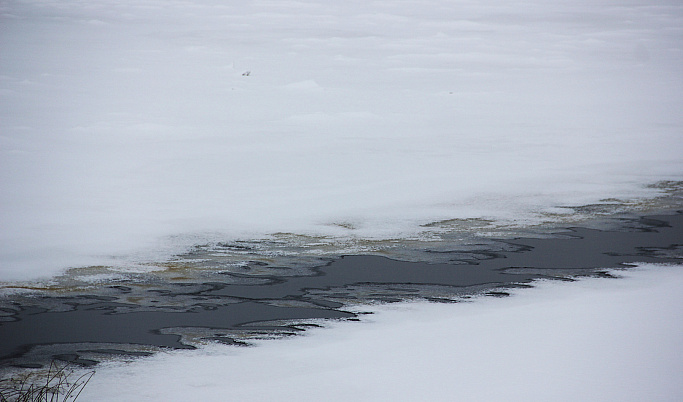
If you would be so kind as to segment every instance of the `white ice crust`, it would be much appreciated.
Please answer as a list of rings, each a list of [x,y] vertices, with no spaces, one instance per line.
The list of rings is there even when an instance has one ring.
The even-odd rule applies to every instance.
[[[235,1],[201,0],[171,2],[147,0],[33,1],[2,2],[0,15],[0,281],[52,276],[67,267],[161,260],[190,246],[214,239],[254,238],[276,232],[379,238],[414,236],[422,224],[445,219],[478,217],[524,221],[557,206],[595,202],[603,198],[648,196],[642,186],[659,180],[680,179],[683,168],[683,84],[682,5],[677,1],[563,1],[559,0],[503,1]]]

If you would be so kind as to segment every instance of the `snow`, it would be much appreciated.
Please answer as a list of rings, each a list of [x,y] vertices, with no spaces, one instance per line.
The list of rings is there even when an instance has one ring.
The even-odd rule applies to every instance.
[[[363,238],[401,238],[419,234],[422,224],[444,219],[479,218],[532,222],[537,215],[560,205],[577,205],[611,197],[653,197],[643,186],[659,180],[680,179],[683,170],[681,46],[682,6],[676,1],[347,1],[335,3],[316,1],[59,1],[12,0],[0,4],[0,280],[11,281],[55,275],[70,266],[154,263],[208,239],[258,238],[276,232]]]
[[[92,282],[115,279],[119,273],[163,269],[155,264],[200,243],[238,239],[258,239],[277,232],[345,238],[409,238],[420,234],[429,222],[460,218],[483,218],[496,222],[536,223],[545,212],[572,218],[561,206],[591,204],[607,198],[648,199],[658,194],[646,185],[662,180],[681,180],[683,169],[683,40],[683,5],[673,0],[548,0],[300,1],[6,0],[0,8],[0,283],[49,277],[73,267],[109,265],[118,269],[89,278]],[[417,303],[367,307],[375,313],[361,323],[337,322],[292,339],[261,342],[257,349],[210,345],[199,350],[167,353],[129,363],[109,363],[100,368],[80,399],[86,400],[566,400],[681,400],[681,267],[643,266],[621,280],[587,279],[574,283],[545,282],[507,298],[448,305]]]
[[[540,282],[534,289],[515,290],[510,298],[483,298],[470,303],[445,304],[411,303],[370,307],[374,314],[358,322],[339,322],[308,331],[306,336],[260,342],[256,348],[213,345],[196,351],[169,352],[129,363],[108,363],[99,369],[81,397],[85,401],[133,400],[138,401],[232,400],[247,401],[299,400],[304,401],[373,401],[382,400],[405,401],[492,401],[578,401],[678,401],[683,395],[680,376],[683,372],[681,307],[683,303],[683,266],[643,265],[636,269],[617,273],[622,279],[583,279],[578,282]]]

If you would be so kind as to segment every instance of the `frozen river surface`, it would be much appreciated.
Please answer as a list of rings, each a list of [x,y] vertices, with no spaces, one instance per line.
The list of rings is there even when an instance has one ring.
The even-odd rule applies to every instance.
[[[0,206],[0,280],[10,281],[50,277],[72,267],[103,266],[129,272],[148,270],[198,245],[269,238],[292,243],[306,235],[331,244],[329,252],[339,255],[366,251],[360,240],[428,238],[443,230],[469,231],[469,219],[484,219],[496,227],[570,221],[576,218],[575,206],[604,203],[637,208],[662,192],[662,180],[680,180],[683,169],[683,84],[682,5],[676,1],[429,1],[421,2],[347,1],[337,4],[319,1],[89,1],[16,1],[0,5]]]
[[[199,326],[214,322],[210,312],[234,311],[264,319],[284,310],[297,317],[349,316],[342,308],[360,300],[446,299],[453,296],[452,287],[486,283],[482,292],[503,293],[491,283],[524,282],[544,275],[577,275],[580,268],[599,269],[625,261],[670,262],[680,258],[680,240],[623,242],[635,234],[663,236],[672,229],[638,217],[680,210],[683,166],[683,6],[676,0],[386,1],[300,1],[14,0],[0,2],[0,277],[4,347],[48,343],[74,334],[33,330],[46,323],[89,322],[102,331],[104,311],[120,324],[100,333],[115,344],[125,337],[170,346],[203,338],[235,339],[235,327],[219,332],[184,330],[175,320],[155,322],[175,311]],[[378,306],[377,323],[360,328],[345,322],[311,336],[249,350],[220,346],[165,355],[101,371],[84,399],[99,400],[131,391],[130,400],[223,399],[230,391],[239,400],[330,394],[352,398],[450,399],[439,391],[485,399],[535,399],[680,400],[680,390],[670,379],[680,377],[680,343],[670,337],[680,332],[679,271],[649,266],[622,281],[590,279],[576,284],[547,284],[522,296],[461,305],[412,305],[404,310]],[[580,239],[544,240],[555,229],[575,226]],[[151,327],[134,334],[136,313]],[[480,327],[457,333],[461,318]],[[77,349],[59,352],[64,359],[85,355]],[[157,334],[146,330],[176,325],[181,327]],[[21,326],[35,337],[27,341],[17,332]],[[351,262],[375,262],[368,271]],[[131,385],[125,390],[110,388],[122,381]],[[570,250],[579,241],[585,253]],[[332,377],[340,387],[325,388]],[[364,341],[362,332],[378,330]]]

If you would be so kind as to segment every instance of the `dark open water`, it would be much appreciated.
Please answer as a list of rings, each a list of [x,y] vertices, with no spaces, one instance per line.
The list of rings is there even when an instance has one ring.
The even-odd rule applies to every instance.
[[[624,267],[633,262],[683,263],[683,213],[672,214],[619,220],[619,225],[609,230],[573,228],[555,238],[500,240],[423,251],[441,263],[395,261],[386,257],[352,255],[329,259],[326,264],[305,270],[271,267],[266,271],[258,271],[258,264],[244,272],[218,272],[201,281],[178,278],[171,282],[118,282],[81,291],[64,289],[18,294],[3,299],[0,327],[0,369],[12,367],[37,367],[55,359],[91,366],[102,359],[144,355],[163,348],[190,348],[195,344],[212,340],[228,343],[245,344],[252,338],[293,335],[314,324],[310,319],[355,319],[354,303],[389,302],[416,298],[445,302],[462,300],[477,294],[505,297],[507,288],[527,285],[539,277],[568,280],[581,275],[607,275],[605,268]]]

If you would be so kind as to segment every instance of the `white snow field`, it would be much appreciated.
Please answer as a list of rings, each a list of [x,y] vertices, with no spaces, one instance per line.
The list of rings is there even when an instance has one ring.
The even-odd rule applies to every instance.
[[[123,266],[161,261],[193,245],[215,240],[252,239],[278,232],[347,238],[401,238],[419,235],[425,223],[454,218],[486,218],[498,222],[534,223],[545,213],[569,213],[555,207],[591,203],[607,198],[630,200],[657,195],[645,186],[660,180],[679,180],[683,171],[683,4],[677,0],[571,0],[311,1],[2,0],[0,8],[0,281],[51,277],[67,268],[88,265]]]
[[[404,239],[424,235],[426,223],[461,218],[484,218],[496,224],[532,225],[550,218],[572,220],[572,207],[609,200],[625,205],[645,205],[660,193],[649,184],[683,178],[683,3],[679,0],[394,0],[297,1],[173,0],[0,0],[0,283],[53,277],[74,266],[106,266],[124,270],[146,269],[197,244],[238,239],[259,239],[278,232],[341,239]],[[682,267],[643,266],[620,280],[586,279],[572,283],[544,283],[506,298],[447,305],[419,303],[366,307],[377,312],[362,323],[337,322],[292,339],[259,342],[257,349],[213,345],[194,351],[165,353],[130,363],[105,363],[79,398],[85,401],[401,400],[406,401],[683,401]]]
[[[211,346],[195,351],[173,352],[129,363],[106,364],[99,368],[79,399],[85,401],[459,401],[679,401],[683,399],[683,385],[680,380],[683,369],[683,323],[680,318],[683,311],[683,266],[644,266],[622,273],[623,279],[584,279],[574,283],[544,282],[532,289],[516,290],[510,298],[485,298],[472,303],[442,304],[419,303],[378,306],[371,309],[377,312],[360,323],[339,322],[327,328],[308,331],[307,335],[283,340],[262,341],[254,348]]]

